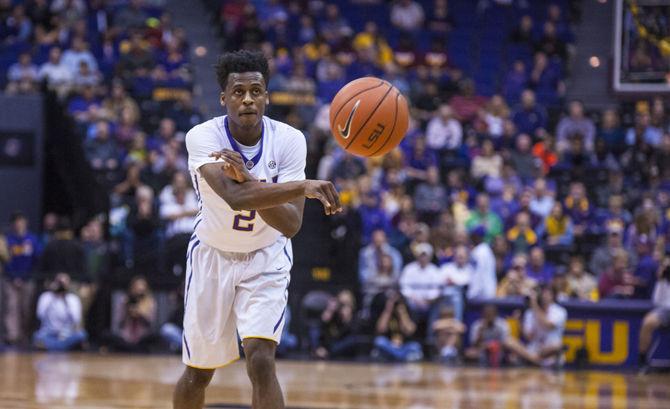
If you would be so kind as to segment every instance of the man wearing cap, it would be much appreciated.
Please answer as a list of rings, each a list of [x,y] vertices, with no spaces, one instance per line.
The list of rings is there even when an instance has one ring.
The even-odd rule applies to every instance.
[[[431,263],[433,256],[433,249],[431,245],[427,243],[419,243],[413,247],[414,256],[416,260],[406,265],[402,272],[400,280],[401,293],[405,297],[412,316],[415,320],[419,320],[426,319],[429,312],[434,302],[440,295],[441,278],[439,269],[435,264]]]

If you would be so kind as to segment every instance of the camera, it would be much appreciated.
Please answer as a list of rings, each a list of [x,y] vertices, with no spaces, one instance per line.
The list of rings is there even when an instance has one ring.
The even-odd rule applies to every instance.
[[[50,286],[53,292],[54,292],[59,295],[63,295],[67,292],[68,288],[67,278],[59,274],[55,277]]]
[[[661,279],[663,279],[669,281],[670,281],[670,263],[666,263],[666,264],[661,274]]]
[[[66,292],[66,288],[63,282],[61,281],[57,281],[54,286],[54,292],[61,294],[63,294]]]

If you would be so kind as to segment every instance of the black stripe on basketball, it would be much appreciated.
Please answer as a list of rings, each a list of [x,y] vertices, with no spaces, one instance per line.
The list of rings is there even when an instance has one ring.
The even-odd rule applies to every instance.
[[[346,105],[348,103],[353,99],[357,97],[361,94],[368,91],[379,87],[383,85],[386,81],[381,80],[379,84],[365,89],[358,92],[352,96],[343,103],[342,103],[340,107],[336,113],[333,117],[334,122],[337,121],[337,117],[341,111]]]
[[[365,127],[376,111],[381,105],[385,99],[394,87],[390,83],[386,83],[390,86],[384,95],[379,101],[368,117],[359,128],[356,134],[354,135],[344,149],[348,149],[355,140],[360,133]]]
[[[400,96],[400,92],[398,92],[395,99],[395,104],[394,121],[391,129],[385,141],[384,142],[374,153],[370,154],[370,156],[375,156],[378,152],[382,150],[388,142],[393,134],[397,121],[397,115],[399,103],[398,100]]]

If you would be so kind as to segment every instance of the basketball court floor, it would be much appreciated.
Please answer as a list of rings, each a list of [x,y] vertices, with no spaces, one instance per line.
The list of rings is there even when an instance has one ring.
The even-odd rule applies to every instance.
[[[670,375],[641,376],[629,374],[589,371],[557,373],[532,369],[514,369],[496,370],[473,368],[451,368],[430,364],[411,364],[399,365],[280,361],[278,365],[280,381],[284,387],[288,408],[299,409],[404,409],[457,408],[461,409],[564,408],[571,409],[670,408]],[[179,357],[75,354],[21,354],[8,353],[0,355],[0,409],[129,408],[171,408],[171,396],[174,384],[183,370]],[[249,408],[250,390],[243,361],[218,371],[208,391],[206,408]]]

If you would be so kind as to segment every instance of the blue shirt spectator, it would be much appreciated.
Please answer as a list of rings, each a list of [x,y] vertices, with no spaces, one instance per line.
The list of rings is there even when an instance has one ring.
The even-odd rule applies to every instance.
[[[392,271],[393,278],[399,278],[402,267],[402,257],[399,251],[388,243],[385,231],[382,229],[373,230],[371,243],[361,249],[359,257],[359,279],[361,283],[367,283],[374,277],[380,265],[381,261],[382,255],[387,255],[391,257],[393,266]]]
[[[547,114],[545,109],[536,103],[535,94],[532,90],[524,90],[521,96],[521,106],[516,109],[513,116],[513,121],[519,133],[526,133],[530,135],[536,135],[539,130],[545,130],[547,125]]]
[[[523,90],[527,88],[528,80],[528,76],[526,72],[525,64],[520,60],[516,60],[511,69],[506,76],[503,83],[503,94],[506,100],[510,104],[516,104],[520,101]]]
[[[540,247],[533,247],[530,252],[529,263],[526,272],[527,276],[535,280],[540,284],[549,284],[551,281],[555,273],[555,267],[550,263],[546,262],[544,250]]]
[[[28,220],[23,214],[17,214],[12,217],[12,230],[6,236],[7,245],[9,252],[9,259],[5,266],[5,274],[7,278],[14,279],[29,280],[38,259],[40,251],[39,241],[36,235],[28,231]]]
[[[558,62],[550,61],[544,53],[537,53],[535,59],[535,63],[531,72],[529,80],[537,95],[538,102],[548,106],[554,106],[558,104],[560,95],[563,93],[562,74],[560,66]]]
[[[600,129],[598,133],[599,138],[602,138],[608,151],[619,153],[623,151],[626,138],[626,136],[623,130],[619,125],[619,119],[616,110],[612,109],[606,109],[602,115],[602,121]]]
[[[650,124],[650,116],[648,112],[643,112],[637,114],[635,121],[635,126],[628,129],[625,136],[626,144],[630,146],[636,145],[639,138],[646,144],[656,147],[660,145],[663,137],[663,130]]]
[[[390,220],[380,205],[380,200],[379,195],[373,192],[364,193],[361,199],[362,203],[358,208],[362,223],[362,243],[369,243],[373,231],[377,229],[382,229],[388,232],[391,228]]]

